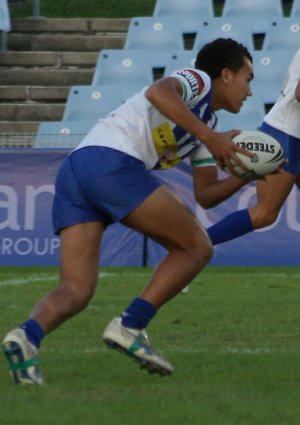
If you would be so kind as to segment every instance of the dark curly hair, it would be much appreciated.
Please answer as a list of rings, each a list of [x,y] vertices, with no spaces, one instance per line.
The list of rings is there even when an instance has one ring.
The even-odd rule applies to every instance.
[[[236,72],[243,67],[245,57],[253,63],[253,59],[247,48],[240,43],[230,38],[218,38],[211,42],[204,45],[197,54],[195,65],[196,69],[202,70],[208,74],[212,80],[220,76],[221,72],[224,68],[228,68],[233,71]]]

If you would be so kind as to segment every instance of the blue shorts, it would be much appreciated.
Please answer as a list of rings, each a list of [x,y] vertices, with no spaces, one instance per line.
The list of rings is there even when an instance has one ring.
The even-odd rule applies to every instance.
[[[56,179],[52,215],[55,234],[59,234],[60,230],[65,227],[77,224],[94,221],[100,221],[107,225],[121,220],[139,205],[162,184],[145,168],[144,163],[137,159],[124,153],[110,148],[93,146],[80,149],[73,152],[64,160],[60,168]]]
[[[298,175],[300,170],[300,139],[289,135],[282,131],[278,130],[264,122],[260,128],[260,130],[268,134],[276,139],[281,145],[283,147],[285,159],[287,159],[288,163],[283,165],[282,168],[283,169],[291,174]]]

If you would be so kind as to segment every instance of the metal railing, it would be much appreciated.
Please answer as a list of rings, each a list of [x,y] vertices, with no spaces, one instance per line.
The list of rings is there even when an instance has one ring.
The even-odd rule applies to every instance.
[[[41,17],[41,9],[40,0],[33,0],[32,5],[32,10],[33,16],[34,18],[38,18]]]

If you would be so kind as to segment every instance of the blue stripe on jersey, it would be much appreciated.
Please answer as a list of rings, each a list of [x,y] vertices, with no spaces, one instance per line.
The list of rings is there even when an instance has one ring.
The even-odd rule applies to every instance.
[[[194,114],[200,118],[205,124],[209,124],[213,129],[216,125],[217,119],[215,114],[211,110],[210,99],[211,101],[211,91],[209,91],[191,110]],[[175,126],[173,130],[174,135],[177,142],[180,147],[181,145],[180,140],[189,133],[180,126]],[[194,136],[191,136],[190,141],[196,140]]]
[[[176,155],[182,160],[190,154],[193,150],[199,146],[200,142],[197,138],[186,131],[186,130],[179,126],[175,126],[172,130],[176,141]],[[195,115],[211,128],[215,128],[217,124],[217,118],[213,111],[211,110],[211,106],[210,102],[211,98],[211,89],[191,110]],[[161,169],[160,159],[154,168],[157,169]]]

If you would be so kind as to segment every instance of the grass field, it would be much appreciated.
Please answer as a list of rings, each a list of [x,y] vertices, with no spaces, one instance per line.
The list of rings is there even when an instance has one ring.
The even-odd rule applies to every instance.
[[[19,387],[11,383],[4,358],[0,358],[0,425],[136,425],[141,423],[151,425],[300,425],[300,316],[300,268],[217,268],[209,267],[193,282],[187,295],[180,295],[161,310],[149,328],[150,336],[154,346],[173,363],[176,372],[170,377],[150,376],[128,358],[106,348],[100,338],[106,324],[125,307],[144,285],[151,273],[151,269],[135,268],[111,268],[103,270],[95,297],[87,309],[46,338],[41,349],[41,365],[47,386]],[[25,320],[33,304],[42,296],[56,286],[58,271],[54,268],[4,268],[0,268],[0,285],[1,331],[3,335],[9,330]]]
[[[101,18],[127,18],[135,16],[152,16],[156,0],[96,0],[61,0],[57,1],[49,0],[40,0],[41,15],[50,18],[98,17]],[[31,16],[33,11],[32,0],[20,0],[15,3],[11,3],[11,17],[16,18],[27,17]],[[224,0],[213,0],[215,16],[220,16],[223,8]],[[284,15],[289,16],[292,0],[283,0]]]
[[[85,17],[125,18],[135,16],[151,16],[155,5],[155,0],[101,0],[62,0],[58,1],[48,0],[40,0],[41,15],[52,18]],[[32,0],[28,0],[11,8],[12,17],[27,17],[32,15]]]

